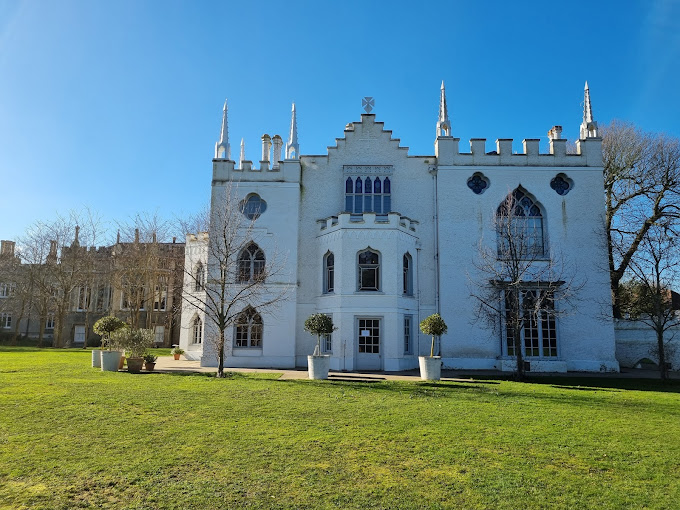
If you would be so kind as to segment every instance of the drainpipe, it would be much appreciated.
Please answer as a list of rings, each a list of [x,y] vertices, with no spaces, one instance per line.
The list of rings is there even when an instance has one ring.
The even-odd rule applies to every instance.
[[[435,269],[435,305],[436,313],[441,314],[440,303],[440,267],[439,244],[439,236],[438,211],[439,207],[438,202],[438,186],[437,175],[438,171],[436,166],[430,166],[429,171],[433,177],[434,210],[434,214],[433,218],[434,224],[434,247]],[[441,351],[440,345],[438,351]]]

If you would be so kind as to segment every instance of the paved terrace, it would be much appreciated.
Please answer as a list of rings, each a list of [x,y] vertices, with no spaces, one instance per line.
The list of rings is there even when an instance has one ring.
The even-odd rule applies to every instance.
[[[413,381],[420,381],[419,369],[399,372],[353,372],[329,371],[329,380],[365,382],[390,380]],[[657,370],[624,369],[619,373],[595,373],[573,372],[554,374],[556,373],[544,373],[528,372],[527,376],[600,378],[659,379],[659,374]],[[154,371],[169,373],[177,372],[192,373],[216,373],[216,367],[201,367],[199,361],[190,361],[183,358],[176,360],[171,356],[159,356]],[[511,373],[491,370],[442,370],[442,381],[468,381],[472,378],[496,377],[510,377]],[[254,373],[260,372],[269,373],[282,373],[280,379],[308,379],[308,373],[306,369],[249,368],[234,368],[225,366],[225,371],[233,372]],[[680,379],[680,372],[670,372],[670,379]]]

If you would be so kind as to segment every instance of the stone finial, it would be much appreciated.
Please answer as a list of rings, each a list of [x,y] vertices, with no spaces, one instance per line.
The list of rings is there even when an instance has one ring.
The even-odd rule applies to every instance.
[[[283,141],[280,135],[274,135],[272,140],[273,146],[273,153],[272,168],[279,168],[279,162],[281,159],[281,153],[283,145]]]
[[[563,126],[555,125],[547,132],[548,137],[550,140],[554,140],[561,139],[562,127]]]
[[[79,241],[79,232],[80,228],[77,224],[75,227],[75,231],[74,240],[72,244],[73,247],[76,247],[80,246]]]
[[[262,135],[262,156],[261,161],[266,162],[270,161],[271,140],[271,137],[267,134]]]
[[[119,244],[121,243],[121,239],[120,230],[118,230],[117,233],[117,238],[116,243]]]
[[[437,136],[451,136],[451,125],[448,116],[444,81],[442,81],[440,92],[440,97],[439,114],[438,121],[436,127],[436,132]]]
[[[139,243],[140,241],[140,235],[139,228],[135,228],[134,241],[135,243]]]
[[[241,140],[240,149],[240,163],[241,168],[243,167],[243,163],[245,160],[245,145],[243,137]]]
[[[215,149],[215,159],[230,159],[230,147],[228,139],[228,111],[227,100],[225,99],[223,110],[223,115],[220,138],[216,144]]]
[[[583,119],[580,130],[580,139],[582,139],[598,137],[598,128],[597,123],[593,119],[592,109],[588,84],[586,80],[584,90]]]
[[[297,135],[297,131],[296,112],[295,103],[293,103],[292,106],[291,122],[288,141],[286,145],[285,154],[286,159],[299,159],[299,147]]]

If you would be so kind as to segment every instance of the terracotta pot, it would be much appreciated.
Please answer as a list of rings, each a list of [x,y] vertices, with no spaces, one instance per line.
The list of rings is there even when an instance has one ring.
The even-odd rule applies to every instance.
[[[135,373],[140,373],[144,362],[143,358],[139,357],[129,357],[127,361],[128,372]]]
[[[180,354],[175,354],[173,355],[175,360],[179,360],[180,358]]]
[[[145,370],[149,371],[149,372],[153,371],[155,367],[155,363],[153,363],[145,362],[144,366]]]

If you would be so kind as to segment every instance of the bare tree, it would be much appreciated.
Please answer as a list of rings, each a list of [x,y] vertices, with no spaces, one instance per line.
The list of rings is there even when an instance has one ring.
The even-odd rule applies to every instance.
[[[475,275],[469,275],[471,295],[476,302],[475,320],[481,321],[498,333],[502,333],[506,340],[507,355],[514,356],[516,363],[515,373],[519,380],[524,379],[524,356],[557,356],[556,318],[569,312],[575,299],[575,293],[581,286],[574,281],[574,272],[566,265],[561,256],[551,251],[545,242],[541,211],[531,198],[519,188],[509,194],[494,213],[492,225],[497,237],[495,246],[489,246],[483,238],[480,242],[478,254],[473,263],[476,270]],[[543,336],[539,345],[539,332]]]
[[[169,267],[166,255],[161,245],[171,237],[171,224],[155,214],[139,214],[127,223],[119,223],[119,236],[114,252],[113,280],[116,288],[121,294],[121,308],[126,312],[128,321],[134,328],[139,328],[143,325],[148,328],[153,326],[154,310],[159,311],[165,308],[168,292],[168,281],[167,274]]]
[[[217,350],[218,362],[217,377],[224,377],[226,329],[239,323],[239,319],[257,321],[262,312],[273,310],[287,296],[287,285],[276,281],[284,266],[284,262],[278,253],[267,253],[266,257],[260,246],[262,233],[256,226],[256,221],[260,214],[259,205],[238,200],[235,186],[229,185],[221,201],[211,210],[209,235],[205,260],[189,256],[185,265],[185,286],[182,295],[186,305],[203,313],[206,321],[211,327],[205,329],[215,331],[205,339]],[[184,225],[201,225],[200,217],[197,221],[189,221]],[[262,327],[255,323],[255,328]]]
[[[614,317],[621,318],[619,285],[630,266],[632,260],[650,230],[657,222],[668,219],[676,221],[680,218],[680,142],[677,138],[643,132],[629,123],[614,122],[604,129],[603,143],[605,196],[606,202],[606,231]]]
[[[632,319],[638,320],[651,328],[655,333],[657,342],[653,352],[658,355],[660,376],[663,380],[668,378],[667,352],[669,343],[673,338],[672,333],[668,339],[669,330],[680,325],[680,319],[674,310],[671,286],[678,282],[680,257],[678,235],[671,226],[671,220],[663,224],[656,224],[651,227],[641,242],[629,266],[630,280],[622,283],[620,299],[621,310]]]

